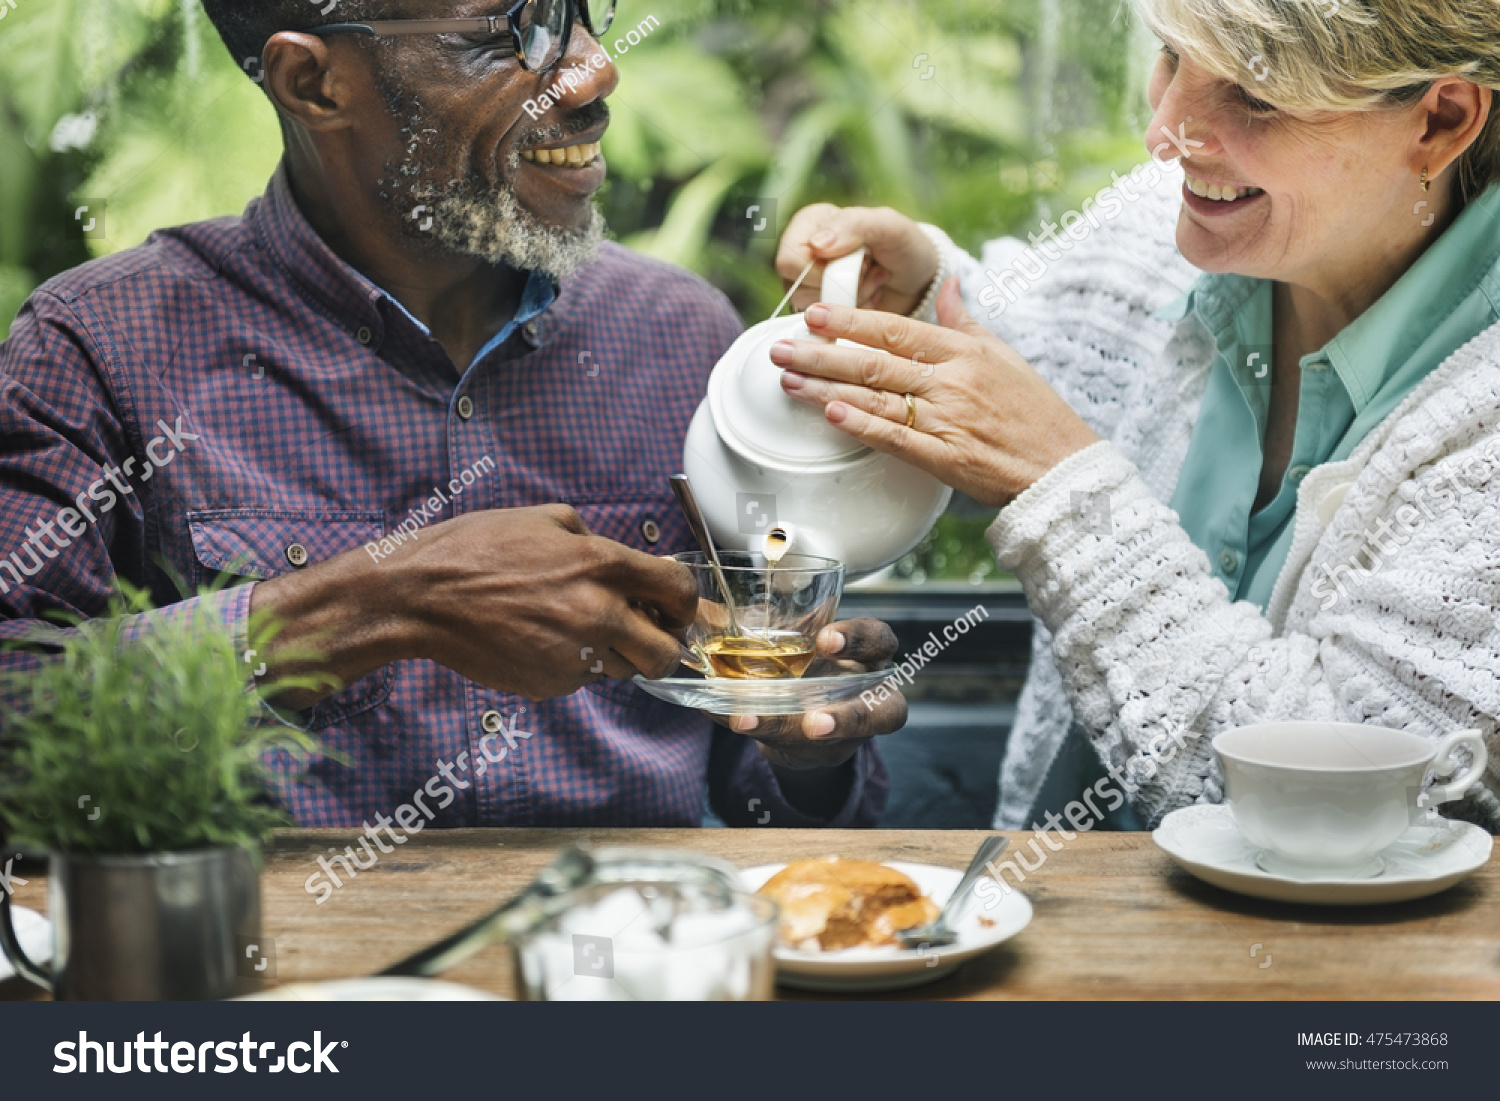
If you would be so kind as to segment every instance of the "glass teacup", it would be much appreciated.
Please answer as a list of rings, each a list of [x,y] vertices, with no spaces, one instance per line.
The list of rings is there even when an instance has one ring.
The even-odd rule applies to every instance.
[[[682,662],[708,677],[750,680],[799,678],[813,662],[816,635],[834,618],[842,592],[844,565],[832,559],[788,553],[773,565],[762,554],[734,550],[718,552],[727,595],[703,552],[687,552],[673,556],[691,569],[698,584],[699,604],[695,623],[688,629]],[[733,603],[733,618],[726,603],[726,598]]]

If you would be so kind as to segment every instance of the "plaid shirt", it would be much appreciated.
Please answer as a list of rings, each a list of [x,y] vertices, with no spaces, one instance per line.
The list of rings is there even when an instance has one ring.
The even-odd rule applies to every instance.
[[[181,599],[161,561],[196,586],[223,572],[266,580],[371,544],[400,556],[399,535],[471,511],[569,502],[594,532],[646,552],[671,553],[689,547],[691,537],[667,488],[710,369],[741,328],[729,302],[698,278],[612,245],[558,287],[533,273],[518,314],[458,376],[446,352],[400,304],[338,258],[304,220],[280,171],[244,215],[160,231],[143,245],[62,274],[31,295],[0,353],[0,637],[23,634],[49,609],[101,615],[115,576],[149,588],[160,606]],[[433,799],[434,825],[682,826],[701,823],[706,799],[727,823],[783,825],[872,825],[885,805],[886,777],[873,746],[859,751],[849,801],[832,819],[817,822],[788,805],[754,743],[618,681],[592,684],[568,697],[538,703],[484,688],[430,661],[412,660],[381,667],[304,713],[301,720],[332,753],[298,764],[281,750],[267,756],[274,791],[302,825],[349,826],[391,813],[423,789]],[[252,584],[202,598],[241,644]]]

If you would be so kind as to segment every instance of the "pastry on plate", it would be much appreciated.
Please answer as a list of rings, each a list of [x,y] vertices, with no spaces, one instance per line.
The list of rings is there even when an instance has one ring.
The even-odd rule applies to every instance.
[[[781,913],[779,936],[791,948],[807,951],[895,945],[895,932],[934,920],[940,909],[922,894],[914,881],[899,871],[878,863],[829,857],[793,862],[770,878],[757,892],[778,902]]]

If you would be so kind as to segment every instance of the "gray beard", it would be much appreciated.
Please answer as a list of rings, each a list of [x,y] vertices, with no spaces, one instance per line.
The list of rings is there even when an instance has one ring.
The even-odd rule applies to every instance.
[[[593,203],[587,225],[578,228],[550,225],[525,208],[507,183],[493,188],[471,176],[454,176],[441,185],[434,180],[444,150],[437,130],[425,126],[421,107],[404,92],[394,71],[382,81],[382,91],[394,115],[405,116],[406,157],[399,165],[387,164],[379,185],[381,197],[399,213],[406,237],[453,253],[525,271],[537,271],[558,282],[595,258],[606,231],[605,218]],[[554,140],[566,136],[559,125],[538,130],[537,140]],[[507,167],[512,175],[519,169],[520,157],[512,150]]]
[[[549,225],[524,208],[508,185],[494,192],[477,192],[465,181],[453,181],[445,194],[430,202],[433,221],[429,234],[446,249],[493,264],[505,264],[520,270],[540,272],[558,282],[596,257],[606,229],[605,219],[597,206],[591,206],[589,222],[578,228]]]

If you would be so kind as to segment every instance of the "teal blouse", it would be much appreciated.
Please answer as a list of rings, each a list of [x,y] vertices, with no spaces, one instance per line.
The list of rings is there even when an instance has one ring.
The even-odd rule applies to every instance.
[[[1500,185],[1478,197],[1377,302],[1320,350],[1303,357],[1293,452],[1277,496],[1258,512],[1251,512],[1258,490],[1272,374],[1272,282],[1231,274],[1207,274],[1159,316],[1177,321],[1194,312],[1216,340],[1218,351],[1171,504],[1192,541],[1203,550],[1232,597],[1266,607],[1291,545],[1297,486],[1314,466],[1347,458],[1356,446],[1422,379],[1459,348],[1500,319]]]

